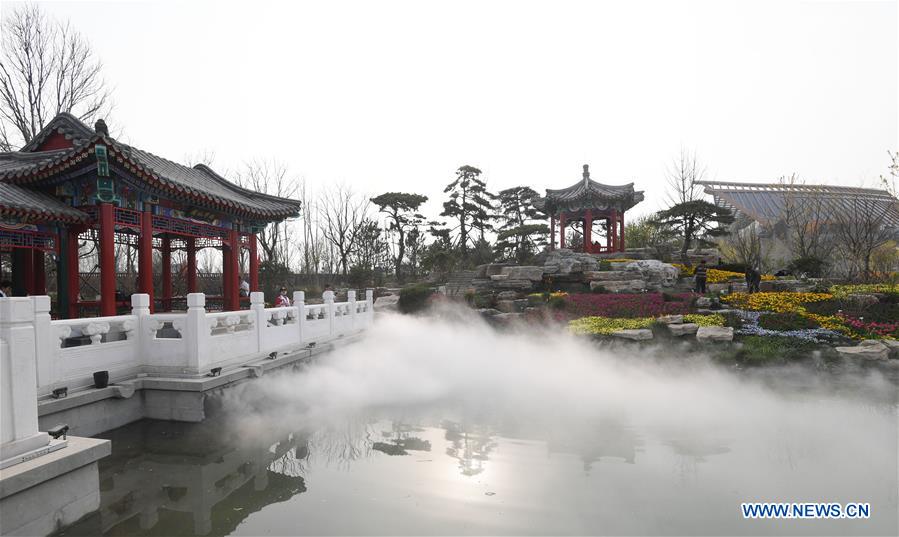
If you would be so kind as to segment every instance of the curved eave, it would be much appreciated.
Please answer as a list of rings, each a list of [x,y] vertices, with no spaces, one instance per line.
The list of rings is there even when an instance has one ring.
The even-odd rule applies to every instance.
[[[226,213],[231,213],[263,221],[278,220],[299,215],[301,205],[299,201],[274,198],[291,206],[282,210],[255,210],[239,203],[186,187],[163,176],[135,161],[113,140],[103,135],[96,135],[85,143],[52,159],[21,168],[0,175],[0,180],[5,180],[13,184],[21,184],[48,179],[65,171],[92,155],[93,145],[100,141],[106,145],[111,155],[131,173],[145,180],[152,186],[175,195],[192,199],[209,204]],[[274,197],[249,191],[251,194],[270,198]]]

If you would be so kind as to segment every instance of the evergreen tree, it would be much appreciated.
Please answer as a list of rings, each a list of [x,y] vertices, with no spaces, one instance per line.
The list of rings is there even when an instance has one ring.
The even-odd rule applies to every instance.
[[[411,193],[387,192],[370,200],[379,207],[380,212],[386,213],[390,222],[389,229],[397,234],[397,254],[395,260],[395,271],[397,279],[402,280],[401,267],[404,260],[407,244],[407,233],[417,229],[424,221],[424,217],[418,213],[419,208],[428,198],[422,195]]]
[[[501,191],[498,196],[499,204],[499,218],[503,222],[499,229],[495,248],[498,255],[502,258],[514,259],[520,263],[525,262],[535,251],[538,247],[546,244],[546,236],[549,231],[548,225],[533,221],[546,218],[534,205],[539,196],[537,192],[527,186],[519,186]]]
[[[458,245],[463,261],[467,260],[469,243],[476,242],[472,237],[472,230],[480,230],[480,238],[483,239],[485,232],[492,229],[490,222],[492,216],[492,195],[487,191],[486,183],[480,178],[482,171],[474,167],[466,165],[459,168],[456,173],[456,179],[445,188],[444,192],[449,194],[449,200],[442,205],[444,209],[441,215],[452,219],[458,223],[453,229],[458,231]]]

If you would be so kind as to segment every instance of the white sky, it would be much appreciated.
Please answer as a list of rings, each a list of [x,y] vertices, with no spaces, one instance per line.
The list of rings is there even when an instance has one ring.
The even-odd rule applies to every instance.
[[[426,212],[436,217],[444,187],[460,164],[481,167],[493,191],[524,184],[539,190],[567,187],[579,179],[583,163],[590,163],[593,179],[611,183],[634,182],[649,198],[636,212],[643,213],[660,206],[666,168],[682,146],[698,152],[712,179],[770,181],[795,171],[811,182],[872,185],[888,165],[887,150],[896,150],[899,55],[897,1],[660,2],[642,1],[453,1],[441,2],[407,1],[233,2],[43,2],[49,14],[67,19],[91,40],[114,91],[116,107],[109,123],[127,142],[175,161],[206,150],[216,153],[214,167],[224,173],[255,157],[278,157],[314,189],[342,181],[363,192],[412,191],[431,196]],[[17,4],[3,1],[3,12]]]

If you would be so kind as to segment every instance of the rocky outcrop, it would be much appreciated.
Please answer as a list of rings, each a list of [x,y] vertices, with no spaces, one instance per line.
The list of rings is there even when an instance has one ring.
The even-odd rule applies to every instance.
[[[655,260],[640,260],[628,263],[625,268],[626,271],[634,275],[632,279],[641,279],[646,282],[648,288],[656,290],[673,287],[677,284],[680,272],[677,268],[670,264]]]
[[[528,304],[528,300],[523,299],[519,300],[498,300],[496,307],[500,312],[509,313],[520,313],[524,311]]]
[[[543,279],[544,271],[543,267],[539,266],[509,266],[502,269],[500,274],[505,274],[509,280],[528,280],[534,282],[538,282]]]
[[[647,329],[626,329],[616,331],[611,334],[614,337],[636,341],[644,341],[653,339],[653,334],[651,330]]]
[[[374,302],[373,306],[375,311],[383,312],[384,311],[398,311],[398,307],[399,295],[387,295],[378,297]]]
[[[734,332],[732,327],[704,326],[698,328],[696,335],[697,341],[704,343],[723,342],[730,342],[733,340]]]
[[[679,337],[683,336],[688,335],[696,334],[699,328],[698,324],[692,323],[686,323],[684,324],[669,324],[668,328],[672,336]]]
[[[835,349],[841,357],[850,358],[859,358],[869,360],[875,360],[879,361],[888,359],[890,350],[888,346],[881,342],[876,340],[865,340],[853,347],[836,347]]]
[[[666,315],[658,318],[657,321],[660,323],[668,325],[679,324],[683,323],[684,318],[683,315]]]

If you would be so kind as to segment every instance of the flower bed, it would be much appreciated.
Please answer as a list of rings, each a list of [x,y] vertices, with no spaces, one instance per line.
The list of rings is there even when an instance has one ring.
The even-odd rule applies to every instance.
[[[835,285],[831,287],[830,292],[836,298],[845,298],[853,294],[870,294],[874,293],[893,294],[899,294],[899,284],[880,283],[882,284],[863,284],[841,285]]]
[[[595,316],[613,318],[654,318],[664,315],[688,313],[692,311],[691,301],[692,295],[688,293],[674,294],[650,293],[642,294],[576,294],[566,297],[567,309],[573,317],[588,317]]]
[[[701,326],[725,326],[726,320],[722,314],[687,314],[683,316],[684,323],[692,323]]]
[[[732,307],[755,311],[771,311],[779,313],[806,313],[803,304],[831,299],[832,295],[824,293],[780,292],[762,292],[753,294],[741,293],[735,293],[722,297],[721,300]]]
[[[628,329],[642,329],[650,327],[655,321],[655,318],[615,318],[591,316],[589,317],[584,317],[570,321],[568,327],[571,333],[581,335],[609,335],[616,331]]]
[[[724,270],[712,268],[707,268],[707,283],[723,283],[740,280],[745,280],[745,273]],[[682,264],[674,263],[672,265],[678,268],[683,276],[692,276],[695,272],[695,266],[689,267]],[[772,275],[764,273],[761,277],[762,281],[771,281],[777,279]]]

